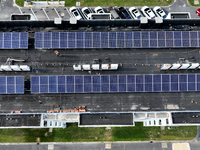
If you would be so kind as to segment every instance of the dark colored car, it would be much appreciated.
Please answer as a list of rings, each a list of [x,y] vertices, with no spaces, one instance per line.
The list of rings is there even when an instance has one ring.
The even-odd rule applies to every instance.
[[[118,9],[118,13],[122,19],[131,19],[131,17],[128,13],[126,9],[123,7],[119,7]]]

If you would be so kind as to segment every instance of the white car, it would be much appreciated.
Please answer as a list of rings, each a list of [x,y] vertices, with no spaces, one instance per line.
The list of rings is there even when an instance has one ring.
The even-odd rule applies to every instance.
[[[91,15],[88,15],[92,13],[90,9],[87,7],[83,7],[85,8],[81,8],[83,9],[81,10],[84,15],[86,18],[87,19],[89,20],[89,16]]]
[[[142,18],[142,16],[139,10],[137,10],[139,9],[135,7],[131,7],[130,6],[129,11],[135,20],[136,19],[140,19],[141,16]]]
[[[73,8],[72,6],[69,10],[74,16],[77,20],[79,20],[83,19],[78,11],[78,9],[77,8],[73,6]]]
[[[105,12],[102,7],[99,6],[94,9],[95,13],[105,13]]]
[[[152,19],[156,17],[153,11],[151,10],[153,9],[148,8],[150,7],[145,6],[141,8],[142,13],[146,16],[145,17],[149,18],[147,19]]]
[[[158,17],[161,17],[166,18],[166,14],[162,8],[158,6],[155,6],[153,9],[153,10]]]

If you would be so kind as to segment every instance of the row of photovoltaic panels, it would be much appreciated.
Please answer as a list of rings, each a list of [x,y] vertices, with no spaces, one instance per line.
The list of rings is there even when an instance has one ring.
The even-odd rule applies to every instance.
[[[31,76],[31,93],[88,93],[109,92],[170,92],[193,91],[200,91],[200,74],[174,74],[154,75],[148,74],[150,75],[102,75],[80,76]]]
[[[0,76],[0,94],[24,94],[24,77],[22,76]]]
[[[136,32],[35,32],[35,48],[151,48],[180,47],[200,47],[200,31],[152,31],[154,32],[148,31],[140,31]]]
[[[1,32],[3,33],[0,33],[0,49],[27,49],[28,47],[28,33],[24,33],[22,32],[18,33],[16,32],[10,33],[4,32],[6,33]]]

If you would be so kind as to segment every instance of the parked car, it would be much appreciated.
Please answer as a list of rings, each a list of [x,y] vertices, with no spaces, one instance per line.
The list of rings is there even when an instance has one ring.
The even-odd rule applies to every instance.
[[[114,19],[121,19],[119,15],[113,7],[109,7],[108,10],[112,15]]]
[[[200,16],[200,8],[199,9],[198,8],[196,12],[198,16]]]
[[[81,10],[84,15],[86,18],[87,19],[89,20],[89,16],[88,15],[92,13],[90,9],[87,7],[83,7],[85,8],[81,8],[83,9]]]
[[[124,19],[131,19],[131,17],[128,13],[126,9],[123,7],[119,7],[117,11],[120,17]]]
[[[94,9],[95,13],[105,13],[105,12],[102,7],[99,6]]]
[[[73,8],[72,6],[69,10],[74,16],[77,20],[83,19],[78,11],[78,9],[77,8],[73,6]]]
[[[161,17],[166,18],[166,14],[162,8],[158,6],[155,6],[153,9],[153,10],[158,17]]]
[[[156,17],[153,11],[151,10],[153,9],[148,8],[150,7],[145,6],[141,8],[141,10],[144,15],[145,16],[149,19],[152,19]]]
[[[129,11],[135,20],[136,19],[140,19],[142,16],[138,8],[134,7],[131,7],[130,6]]]

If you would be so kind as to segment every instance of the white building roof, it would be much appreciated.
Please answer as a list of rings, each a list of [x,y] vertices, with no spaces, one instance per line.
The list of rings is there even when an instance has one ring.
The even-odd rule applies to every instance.
[[[174,69],[178,69],[181,65],[182,64],[172,64],[172,68],[171,66],[170,70]]]
[[[7,65],[1,65],[1,68],[5,71],[12,71],[11,67]]]
[[[81,70],[81,65],[73,65],[73,69],[76,70]]]
[[[108,70],[109,68],[109,64],[102,64],[101,66],[102,70]]]
[[[163,70],[167,70],[173,65],[169,64],[163,64],[160,69]]]
[[[110,67],[111,70],[117,70],[118,68],[118,64],[111,64]]]
[[[24,71],[30,71],[30,67],[27,65],[20,65],[21,70]]]
[[[89,64],[84,64],[86,65],[82,65],[84,71],[85,70],[90,70],[91,69]]]
[[[92,69],[95,70],[100,70],[100,65],[98,64],[92,64]]]
[[[181,69],[186,69],[190,66],[189,62],[188,64],[182,64],[180,68]]]

